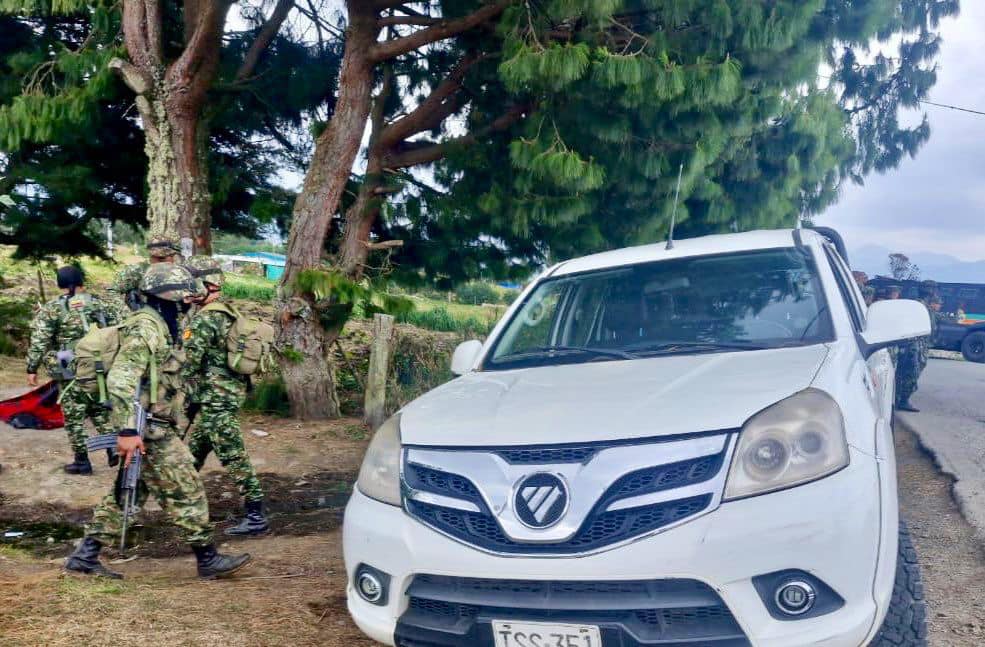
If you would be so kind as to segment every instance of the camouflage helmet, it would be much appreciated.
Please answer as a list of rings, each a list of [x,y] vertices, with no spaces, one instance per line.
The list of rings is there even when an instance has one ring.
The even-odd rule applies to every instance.
[[[197,255],[188,259],[184,266],[194,277],[211,284],[221,287],[224,282],[224,273],[218,261],[209,256]]]
[[[152,258],[163,259],[178,255],[182,252],[179,243],[173,239],[164,237],[157,237],[149,240],[146,245],[149,254]]]
[[[145,294],[169,301],[180,302],[187,297],[200,297],[205,295],[206,291],[203,283],[182,266],[170,263],[152,264],[147,270],[140,282],[140,291]]]

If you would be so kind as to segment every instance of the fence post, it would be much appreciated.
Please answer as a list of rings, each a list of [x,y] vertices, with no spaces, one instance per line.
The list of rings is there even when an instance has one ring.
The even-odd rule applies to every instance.
[[[394,338],[395,320],[393,316],[382,314],[375,314],[373,322],[373,335],[365,393],[364,420],[374,431],[386,420],[386,387],[389,362]]]

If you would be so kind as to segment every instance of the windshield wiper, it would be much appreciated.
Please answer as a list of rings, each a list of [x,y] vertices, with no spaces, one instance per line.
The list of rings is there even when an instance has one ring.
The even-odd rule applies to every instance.
[[[674,341],[672,342],[663,342],[646,346],[633,348],[632,353],[637,356],[642,356],[658,354],[669,354],[681,351],[685,352],[727,350],[762,350],[778,347],[773,345],[765,345],[746,342],[711,342],[689,341]]]
[[[637,357],[635,353],[623,350],[578,346],[554,345],[556,346],[544,346],[528,348],[516,353],[512,353],[504,357],[498,358],[499,361],[506,359],[518,358],[531,355],[549,355],[555,352],[566,353],[578,353],[589,354],[601,357],[610,357],[624,359],[633,359]]]

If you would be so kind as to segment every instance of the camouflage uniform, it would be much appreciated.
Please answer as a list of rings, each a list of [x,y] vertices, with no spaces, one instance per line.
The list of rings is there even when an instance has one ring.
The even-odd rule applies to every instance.
[[[137,292],[140,282],[150,265],[148,261],[144,261],[139,263],[128,265],[118,273],[109,287],[109,290],[119,295],[120,299],[132,309],[135,304],[135,300],[131,297]]]
[[[139,307],[137,296],[139,292],[139,287],[141,282],[152,262],[148,261],[143,261],[125,267],[117,274],[109,288],[113,292],[117,293],[130,309],[136,311]],[[147,242],[147,250],[154,263],[167,262],[167,259],[180,255],[180,247],[178,243],[170,239],[164,238],[155,238]]]
[[[159,264],[142,279],[141,288],[147,306],[136,314],[121,331],[120,347],[107,376],[107,388],[113,405],[112,422],[119,430],[118,448],[128,453],[139,449],[132,400],[142,385],[149,382],[154,393],[140,392],[151,421],[144,433],[142,471],[143,481],[173,523],[179,527],[195,553],[199,577],[207,579],[228,577],[251,562],[250,554],[232,556],[220,554],[213,543],[206,495],[187,448],[176,435],[176,416],[185,405],[179,395],[178,364],[173,352],[173,343],[179,332],[177,327],[178,307],[185,299],[205,296],[204,286],[185,269],[172,264]],[[82,539],[65,562],[66,571],[120,579],[124,576],[109,569],[99,560],[101,549],[120,534],[123,519],[115,494],[110,494],[98,505]]]
[[[226,337],[234,321],[228,315],[214,310],[204,310],[196,314],[183,334],[184,362],[181,369],[182,380],[188,385],[198,385],[190,390],[190,398],[201,407],[194,428],[186,440],[196,463],[196,468],[201,469],[210,453],[214,451],[222,464],[229,472],[246,501],[259,501],[263,499],[263,492],[255,470],[245,449],[238,415],[246,396],[248,379],[227,367]],[[203,280],[219,285],[220,279],[207,276],[200,267],[197,273]]]
[[[180,381],[178,375],[179,363],[173,352],[173,342],[162,317],[153,308],[143,307],[127,326],[117,355],[107,377],[107,388],[112,406],[112,424],[117,429],[134,429],[133,399],[139,385],[149,380],[152,361],[157,366],[158,384],[156,402],[152,403],[146,392],[141,399],[154,422],[148,424],[144,437],[145,453],[142,472],[142,478],[171,521],[182,530],[185,540],[196,547],[211,544],[212,532],[204,487],[195,469],[192,456],[177,434],[176,423],[184,406]],[[113,541],[121,531],[122,513],[114,493],[109,493],[96,508],[91,522],[86,526],[86,535],[105,545]],[[143,280],[143,292],[161,285],[194,283],[186,270],[170,264],[158,270],[151,269]]]
[[[87,436],[84,425],[86,418],[92,418],[101,433],[107,433],[109,420],[107,411],[96,397],[77,387],[71,380],[74,363],[67,364],[68,374],[64,374],[56,353],[63,350],[71,351],[90,326],[104,327],[121,323],[125,314],[119,306],[84,292],[80,292],[74,296],[63,295],[42,305],[32,323],[32,330],[27,359],[27,374],[35,374],[42,364],[49,375],[58,382],[61,394],[60,403],[65,419],[65,427],[74,454],[87,454],[86,441]]]
[[[931,322],[931,334],[901,345],[897,362],[896,383],[896,406],[904,406],[908,404],[911,396],[917,391],[919,379],[929,360],[929,352],[936,334],[938,316],[928,305],[927,300],[921,300],[928,309]]]

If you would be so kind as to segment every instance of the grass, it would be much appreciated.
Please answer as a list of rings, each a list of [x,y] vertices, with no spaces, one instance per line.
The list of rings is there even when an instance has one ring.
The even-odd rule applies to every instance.
[[[506,306],[477,306],[436,300],[415,296],[413,299],[415,306],[414,310],[398,318],[398,322],[414,325],[418,327],[441,332],[455,332],[467,335],[486,336],[505,311]]]
[[[224,295],[230,298],[246,300],[257,302],[271,302],[276,295],[276,282],[262,277],[227,273],[225,283],[222,290]]]

